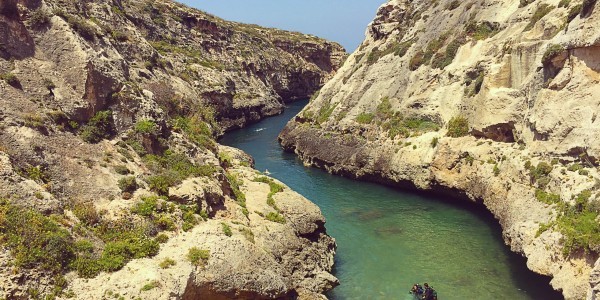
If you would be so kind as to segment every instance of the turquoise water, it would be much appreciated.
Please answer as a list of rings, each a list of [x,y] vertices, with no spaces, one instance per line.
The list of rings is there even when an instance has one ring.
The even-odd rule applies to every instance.
[[[286,123],[306,105],[305,101],[291,104],[284,114],[227,134],[220,143],[242,149],[256,158],[256,169],[263,171],[268,169],[272,176],[280,180],[318,205],[327,219],[327,232],[336,239],[338,247],[334,272],[342,284],[327,295],[332,299],[414,299],[407,293],[414,282],[427,282],[437,290],[440,300],[458,299],[462,300],[513,299],[562,299],[561,295],[550,288],[548,278],[537,275],[527,269],[523,258],[510,252],[503,243],[499,226],[490,213],[469,203],[453,203],[452,199],[437,198],[398,190],[371,183],[360,182],[332,175],[315,168],[306,168],[293,154],[282,152],[276,137]]]

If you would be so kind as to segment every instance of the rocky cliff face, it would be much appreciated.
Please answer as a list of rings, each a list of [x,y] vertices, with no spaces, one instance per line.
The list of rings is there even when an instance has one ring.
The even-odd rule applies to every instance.
[[[594,1],[491,1],[422,1],[392,0],[380,7],[376,18],[368,27],[365,41],[320,93],[280,134],[283,147],[299,154],[305,162],[339,174],[405,187],[442,192],[483,203],[496,217],[502,226],[504,239],[511,249],[527,257],[529,269],[553,277],[551,284],[568,299],[598,299],[597,261],[600,245],[598,158],[600,151],[596,113],[599,93],[600,10]]]
[[[325,232],[324,219],[317,207],[281,184],[251,170],[252,160],[236,150],[218,145],[214,139],[225,131],[282,111],[284,101],[308,96],[334,74],[346,57],[341,46],[308,35],[228,22],[171,1],[120,1],[0,0],[0,299],[60,298],[99,299],[109,297],[133,299],[192,299],[207,295],[215,299],[234,297],[260,299],[301,297],[313,299],[338,283],[330,273],[336,244]]]

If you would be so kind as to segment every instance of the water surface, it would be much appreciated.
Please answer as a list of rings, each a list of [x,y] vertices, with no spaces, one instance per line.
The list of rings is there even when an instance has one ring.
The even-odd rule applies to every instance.
[[[220,142],[243,150],[255,157],[257,170],[266,171],[318,205],[327,219],[326,226],[329,234],[335,238],[338,246],[334,273],[342,284],[327,295],[332,299],[414,299],[407,293],[414,282],[429,283],[438,291],[440,300],[535,299],[562,299],[561,295],[550,288],[548,278],[537,275],[527,269],[525,259],[509,251],[502,241],[500,227],[490,213],[467,203],[456,203],[452,200],[406,192],[371,183],[360,182],[332,175],[318,169],[304,167],[301,161],[293,154],[283,152],[277,141],[277,136],[286,123],[298,113],[307,102],[303,101],[291,104],[284,114],[227,134]]]

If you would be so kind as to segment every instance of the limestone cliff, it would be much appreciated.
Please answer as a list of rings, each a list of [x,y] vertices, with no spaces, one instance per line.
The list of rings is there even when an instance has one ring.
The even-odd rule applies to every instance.
[[[0,299],[76,298],[81,299],[194,299],[203,296],[219,299],[233,297],[259,299],[286,298],[318,298],[338,283],[331,273],[336,242],[325,233],[324,218],[316,206],[279,183],[252,170],[252,159],[239,151],[218,145],[214,139],[225,131],[282,111],[283,101],[309,96],[334,74],[346,57],[341,46],[309,35],[229,22],[168,0],[136,0],[126,1],[0,0]]]
[[[599,298],[598,274],[600,242],[598,169],[600,153],[599,125],[597,118],[600,90],[600,9],[595,1],[522,0],[428,1],[393,0],[381,6],[375,19],[368,27],[365,41],[305,109],[288,124],[279,137],[284,148],[297,153],[308,164],[324,168],[334,173],[405,187],[442,192],[483,203],[496,217],[502,226],[504,239],[511,249],[526,256],[530,270],[553,277],[551,284],[568,299]]]

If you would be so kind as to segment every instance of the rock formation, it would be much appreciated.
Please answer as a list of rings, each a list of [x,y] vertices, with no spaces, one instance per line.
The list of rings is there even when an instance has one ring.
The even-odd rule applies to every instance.
[[[225,131],[283,111],[284,100],[307,97],[330,79],[347,56],[341,46],[309,35],[229,22],[169,0],[95,1],[33,0],[0,0],[0,299],[76,298],[81,299],[195,299],[201,295],[218,299],[230,297],[261,299],[296,297],[315,300],[338,283],[330,273],[336,244],[325,232],[324,219],[316,206],[281,184],[252,170],[252,159],[236,150],[218,145],[214,139]]]
[[[600,124],[596,117],[599,98],[600,9],[595,1],[491,0],[459,1],[424,1],[392,0],[381,6],[374,21],[368,27],[365,41],[303,111],[288,124],[279,137],[284,148],[297,153],[307,164],[317,166],[338,174],[398,186],[438,192],[483,203],[502,224],[504,239],[511,249],[527,257],[527,265],[533,271],[552,277],[551,285],[569,299],[599,299],[597,256],[600,250],[599,195],[600,188],[598,170],[600,151],[600,141],[597,137]]]

